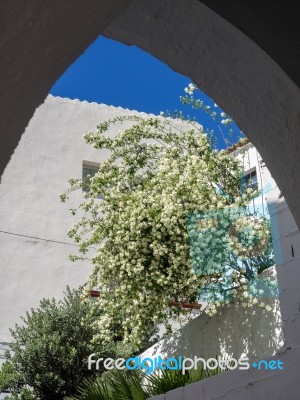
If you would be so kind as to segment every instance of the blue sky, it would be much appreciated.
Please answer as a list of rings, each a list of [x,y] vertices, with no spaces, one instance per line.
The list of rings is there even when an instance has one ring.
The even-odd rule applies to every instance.
[[[180,95],[185,95],[184,88],[192,81],[188,78],[173,71],[165,64],[143,51],[134,46],[128,46],[100,36],[96,41],[92,43],[80,57],[69,67],[52,88],[50,93],[56,96],[107,104],[158,115],[162,111],[170,111],[181,110],[185,113],[196,117],[205,129],[213,130],[219,136],[219,129],[214,121],[202,110],[193,111],[188,107],[183,106],[179,99]],[[197,91],[198,97],[213,109],[220,113],[222,110],[214,108],[214,101],[202,92]],[[236,126],[234,131],[239,132]]]

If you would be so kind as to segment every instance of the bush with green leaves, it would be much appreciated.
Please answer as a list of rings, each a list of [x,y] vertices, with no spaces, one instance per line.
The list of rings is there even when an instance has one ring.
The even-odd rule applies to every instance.
[[[181,370],[172,370],[168,369],[156,371],[147,376],[143,371],[135,370],[131,371],[121,370],[114,370],[104,373],[100,378],[94,379],[87,379],[79,390],[79,393],[75,396],[65,400],[145,400],[158,395],[166,393],[169,391],[210,377],[219,374],[228,370],[227,368],[217,368],[213,370],[201,368],[186,371],[184,375]]]
[[[82,290],[67,289],[64,299],[59,301],[43,299],[40,304],[39,308],[27,312],[22,325],[17,325],[11,331],[13,338],[13,342],[11,346],[11,354],[7,354],[7,360],[0,371],[0,390],[10,390],[16,398],[27,398],[31,391],[34,398],[43,400],[54,399],[58,400],[75,393],[77,388],[84,379],[95,374],[101,374],[103,370],[95,371],[89,371],[87,367],[87,357],[94,352],[103,357],[115,357],[126,354],[121,347],[122,339],[112,336],[115,340],[105,345],[96,345],[91,343],[94,334],[93,319],[100,317],[101,311],[97,309],[98,314],[87,319],[91,306],[90,302],[82,302]],[[144,346],[149,342],[145,341]]]

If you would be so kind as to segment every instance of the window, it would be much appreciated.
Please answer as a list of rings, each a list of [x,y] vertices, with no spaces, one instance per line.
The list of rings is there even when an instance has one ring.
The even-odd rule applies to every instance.
[[[244,175],[241,181],[241,192],[243,193],[249,188],[256,190],[258,189],[258,185],[256,168],[254,167]]]
[[[100,164],[93,162],[87,161],[83,161],[82,172],[82,189],[84,192],[88,192],[89,190],[89,183],[91,178],[94,177],[97,172],[98,172]],[[98,198],[103,198],[103,196],[99,195]]]

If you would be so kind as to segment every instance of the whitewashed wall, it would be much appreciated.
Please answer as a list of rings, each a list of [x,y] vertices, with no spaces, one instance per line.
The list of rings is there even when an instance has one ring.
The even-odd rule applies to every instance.
[[[36,111],[28,126],[3,175],[0,188],[0,342],[10,342],[9,327],[13,326],[27,310],[38,305],[41,298],[46,297],[61,298],[66,285],[77,287],[85,282],[90,270],[89,262],[71,263],[68,259],[69,254],[76,251],[76,247],[66,234],[75,221],[68,210],[78,204],[82,197],[80,192],[73,194],[65,204],[60,203],[59,195],[67,189],[69,178],[81,178],[83,160],[99,162],[105,157],[105,153],[96,150],[84,143],[83,134],[88,131],[96,129],[97,124],[115,116],[135,113],[131,111],[106,105],[59,98],[50,95]]]

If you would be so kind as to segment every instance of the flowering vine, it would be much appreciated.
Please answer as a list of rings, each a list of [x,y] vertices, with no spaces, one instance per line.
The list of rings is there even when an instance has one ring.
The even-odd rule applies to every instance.
[[[204,297],[211,305],[206,311],[212,312],[218,303],[227,303],[231,300],[226,296],[221,299],[211,297],[217,290],[221,293],[236,293],[242,287],[241,300],[251,302],[248,295],[243,296],[244,288],[251,281],[248,268],[240,267],[235,251],[228,251],[228,241],[219,226],[223,226],[230,234],[230,218],[224,219],[224,215],[234,214],[234,210],[241,210],[245,218],[248,201],[256,194],[251,188],[241,193],[240,180],[243,171],[240,164],[231,154],[213,149],[209,138],[196,122],[173,119],[167,117],[147,118],[134,115],[113,118],[98,125],[95,132],[88,132],[85,136],[85,141],[97,149],[110,152],[106,160],[100,165],[99,170],[89,181],[84,201],[76,208],[71,210],[72,214],[80,213],[81,218],[68,233],[79,245],[80,255],[71,256],[73,260],[84,257],[91,247],[96,247],[97,251],[92,258],[94,268],[86,287],[87,293],[94,288],[100,289],[100,297],[94,304],[94,309],[101,307],[105,312],[97,323],[98,334],[95,338],[110,341],[113,327],[118,326],[125,343],[138,346],[146,332],[159,322],[167,324],[170,319],[182,313],[180,302],[194,302]],[[202,220],[194,214],[206,215],[205,222],[209,224],[206,213],[220,211],[223,215],[217,226],[211,226],[209,230],[202,226],[195,227],[195,222]],[[60,198],[64,202],[70,193],[87,183],[73,179],[69,190]],[[223,267],[235,269],[231,282],[224,281]],[[237,235],[230,245],[240,253],[240,242]],[[250,235],[254,249],[257,236],[256,228]],[[268,226],[263,223],[259,234],[263,235]],[[215,234],[211,237],[200,234],[208,231]],[[114,136],[107,133],[122,127]],[[170,307],[171,301],[179,306]]]

